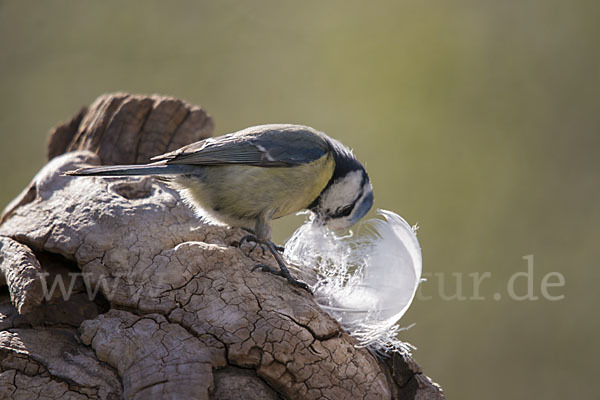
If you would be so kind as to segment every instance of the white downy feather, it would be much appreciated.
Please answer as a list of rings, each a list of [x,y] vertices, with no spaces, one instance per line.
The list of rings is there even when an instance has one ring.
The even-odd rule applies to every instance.
[[[378,210],[383,219],[377,218],[360,223],[356,235],[339,236],[325,227],[319,227],[310,219],[297,230],[285,246],[285,255],[292,263],[307,268],[316,268],[319,279],[314,289],[316,301],[363,345],[377,350],[410,352],[412,346],[397,339],[397,334],[401,329],[397,324],[412,302],[421,278],[422,264],[421,251],[414,228],[398,215],[390,211]]]

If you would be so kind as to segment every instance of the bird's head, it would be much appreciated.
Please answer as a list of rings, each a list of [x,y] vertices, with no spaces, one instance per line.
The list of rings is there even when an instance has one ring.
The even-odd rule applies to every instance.
[[[340,229],[349,228],[361,219],[371,209],[374,199],[372,187],[369,177],[364,167],[356,158],[349,149],[336,140],[330,139],[331,150],[336,164],[332,177],[327,185],[311,205],[309,209],[316,214],[316,222],[328,226],[333,229]]]

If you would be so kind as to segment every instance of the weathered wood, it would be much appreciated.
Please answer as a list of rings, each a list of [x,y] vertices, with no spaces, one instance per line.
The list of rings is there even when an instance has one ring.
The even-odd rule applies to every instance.
[[[294,288],[278,277],[251,269],[257,261],[273,263],[259,252],[235,246],[244,233],[240,230],[203,224],[181,201],[177,193],[152,178],[75,178],[61,174],[83,165],[145,162],[152,156],[212,134],[212,121],[202,109],[175,99],[117,94],[100,97],[93,105],[82,110],[72,121],[54,130],[48,146],[49,163],[39,172],[22,195],[5,210],[0,228],[0,268],[10,291],[0,305],[0,397],[27,398],[37,395],[48,398],[122,398],[275,399],[357,398],[442,399],[441,389],[425,376],[410,357],[398,355],[383,361],[361,347],[303,291]],[[66,292],[65,296],[57,285],[53,294],[48,291],[61,278]]]

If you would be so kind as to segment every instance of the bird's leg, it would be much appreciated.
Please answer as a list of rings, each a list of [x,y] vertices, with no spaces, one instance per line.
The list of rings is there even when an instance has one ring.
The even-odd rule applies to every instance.
[[[247,235],[241,238],[239,246],[241,247],[243,243],[251,241],[266,246],[275,259],[280,269],[278,270],[264,264],[257,264],[252,271],[260,269],[264,272],[268,272],[286,279],[290,284],[303,289],[312,294],[310,287],[305,282],[295,279],[290,272],[278,251],[277,246],[269,240],[261,240],[252,235]]]
[[[245,236],[244,236],[240,239],[239,244],[240,249],[244,243],[247,242],[254,242],[254,245],[250,251],[251,254],[256,248],[259,244],[262,252],[262,255],[265,256],[265,250],[262,243],[260,242],[254,234],[250,234]]]
[[[266,241],[266,245],[274,257],[280,267],[280,271],[277,272],[277,274],[287,279],[289,283],[305,290],[312,294],[310,287],[304,282],[296,279],[292,276],[284,262],[275,245],[270,241]],[[264,271],[273,273],[271,266],[267,269],[263,268],[266,266],[261,266],[261,269]]]
[[[250,234],[245,236],[242,239],[249,237],[257,237],[256,231],[252,229],[244,227],[240,228]],[[274,245],[277,250],[282,253],[285,251],[285,247],[284,246]],[[255,251],[254,250],[256,247],[257,246],[253,247],[251,251]],[[262,249],[263,251],[263,257],[265,254],[264,249]],[[240,247],[242,242],[240,240]]]

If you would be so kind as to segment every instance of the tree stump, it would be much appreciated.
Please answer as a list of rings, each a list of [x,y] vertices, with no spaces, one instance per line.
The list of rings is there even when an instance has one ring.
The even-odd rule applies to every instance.
[[[143,163],[151,157],[212,135],[213,121],[201,108],[173,98],[117,93],[101,97],[51,133],[47,152],[49,161],[26,188],[2,213],[0,229],[0,266],[3,288],[0,292],[0,398],[122,399],[174,398],[189,399],[390,399],[443,399],[442,390],[428,378],[408,355],[395,354],[379,359],[349,336],[334,319],[321,310],[310,295],[287,284],[283,278],[251,270],[257,261],[273,263],[259,251],[236,247],[244,231],[203,224],[170,188],[151,178],[74,178],[60,174],[85,165]]]

